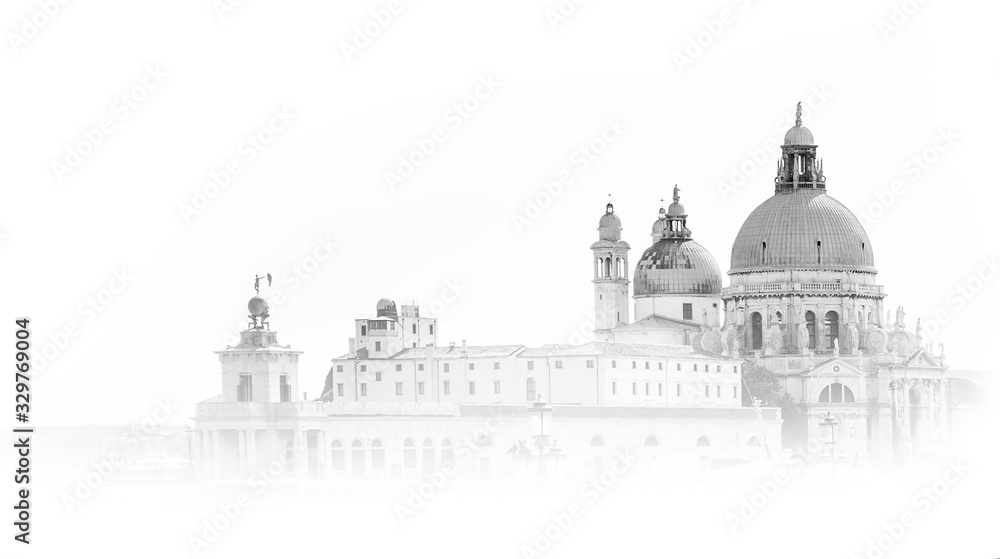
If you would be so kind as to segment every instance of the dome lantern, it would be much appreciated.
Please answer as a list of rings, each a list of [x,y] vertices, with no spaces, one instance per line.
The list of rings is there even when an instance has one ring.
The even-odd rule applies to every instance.
[[[797,105],[795,125],[786,132],[782,147],[782,156],[778,163],[775,181],[775,192],[790,191],[801,189],[825,189],[825,177],[823,171],[822,160],[817,160],[816,155],[817,146],[811,132],[808,128],[802,126],[802,109],[800,101]]]

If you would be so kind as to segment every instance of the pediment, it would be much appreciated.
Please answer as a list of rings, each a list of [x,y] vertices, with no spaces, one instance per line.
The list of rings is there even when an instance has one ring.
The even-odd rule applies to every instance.
[[[802,373],[802,376],[811,377],[842,377],[857,376],[861,377],[866,376],[866,372],[851,363],[839,358],[832,358],[819,364],[812,369]]]

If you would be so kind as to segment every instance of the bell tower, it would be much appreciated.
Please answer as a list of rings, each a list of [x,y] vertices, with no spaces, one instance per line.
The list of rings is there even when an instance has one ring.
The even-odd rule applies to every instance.
[[[594,256],[595,316],[595,336],[601,340],[600,334],[620,325],[629,323],[629,269],[628,258],[629,244],[621,239],[622,228],[620,218],[615,215],[613,205],[609,202],[606,207],[606,213],[601,217],[598,229],[600,239],[591,246]]]

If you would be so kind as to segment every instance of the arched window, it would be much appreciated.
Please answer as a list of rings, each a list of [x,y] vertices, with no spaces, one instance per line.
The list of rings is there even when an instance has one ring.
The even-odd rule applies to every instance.
[[[823,388],[819,397],[819,403],[854,403],[855,399],[854,395],[850,388],[840,383],[833,383]]]
[[[529,401],[535,401],[536,397],[536,393],[535,380],[531,377],[529,377],[526,382],[526,399]]]
[[[767,246],[766,242],[762,242],[762,251],[761,264],[766,264],[766,254]]]
[[[331,444],[331,466],[334,471],[342,471],[345,469],[346,461],[346,452],[344,448],[343,442],[338,439],[333,441]]]
[[[808,347],[812,349],[816,349],[816,315],[812,311],[808,311],[805,313],[806,325],[808,331],[809,341]]]
[[[697,447],[710,447],[710,441],[707,436],[702,435],[704,436],[699,437],[696,444]]]
[[[441,460],[443,464],[454,464],[454,450],[453,445],[451,440],[446,438],[442,441],[441,446]]]
[[[611,259],[609,256],[608,258],[603,260],[604,266],[604,272],[603,276],[606,277],[610,277],[611,275]]]
[[[478,438],[475,445],[482,447],[492,447],[492,440],[487,434],[481,434]]]
[[[657,447],[658,445],[658,441],[656,437],[652,435],[649,435],[645,440],[644,446],[651,447]]]
[[[601,279],[604,275],[604,258],[598,258],[597,263],[597,277]]]
[[[747,446],[750,447],[760,447],[761,443],[759,438],[755,436],[751,436],[747,441]]]
[[[834,311],[828,311],[825,316],[825,323],[827,348],[832,349],[834,346],[834,340],[838,339],[839,335],[839,315]]]
[[[821,265],[821,241],[817,240],[816,246],[817,252],[817,263]]]
[[[385,466],[385,450],[382,441],[378,439],[374,439],[371,444],[371,461],[373,469],[383,469]]]
[[[605,446],[604,439],[600,436],[598,435],[593,437],[591,441],[590,446],[595,447],[601,447]]]
[[[412,469],[416,468],[416,451],[413,439],[411,438],[406,438],[403,443],[403,468]]]
[[[761,349],[763,344],[763,334],[762,317],[760,313],[754,312],[751,316],[751,334],[752,338],[751,348],[755,350]]]
[[[620,278],[624,277],[624,273],[623,260],[620,258],[616,258],[616,278]]]

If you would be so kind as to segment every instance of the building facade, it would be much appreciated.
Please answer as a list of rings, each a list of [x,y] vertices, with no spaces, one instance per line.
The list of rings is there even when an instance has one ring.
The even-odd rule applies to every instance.
[[[652,228],[650,241],[629,278],[629,245],[622,237],[622,223],[609,202],[598,224],[598,239],[592,246],[596,341],[579,345],[438,345],[437,319],[420,315],[420,307],[379,300],[374,318],[357,318],[348,353],[334,358],[319,401],[302,401],[297,368],[300,352],[279,344],[267,323],[267,302],[255,296],[249,306],[252,320],[237,346],[220,351],[222,394],[197,405],[195,434],[199,475],[205,478],[243,476],[277,463],[287,476],[317,479],[408,479],[452,463],[465,474],[515,476],[549,467],[571,472],[598,466],[616,449],[642,456],[646,473],[678,472],[714,460],[748,460],[779,453],[783,421],[778,408],[743,407],[741,367],[749,361],[765,367],[779,377],[782,391],[801,412],[806,443],[821,442],[832,456],[855,460],[883,460],[942,451],[949,435],[949,379],[942,348],[935,352],[923,339],[918,322],[911,332],[902,307],[894,315],[882,306],[886,291],[876,281],[873,246],[853,213],[827,194],[823,165],[811,132],[802,125],[800,109],[795,124],[785,135],[773,195],[750,213],[734,242],[727,288],[715,258],[693,239],[678,187],[668,208],[661,208]],[[635,320],[630,322],[629,285],[633,286]],[[539,425],[533,426],[529,409],[539,411]]]

